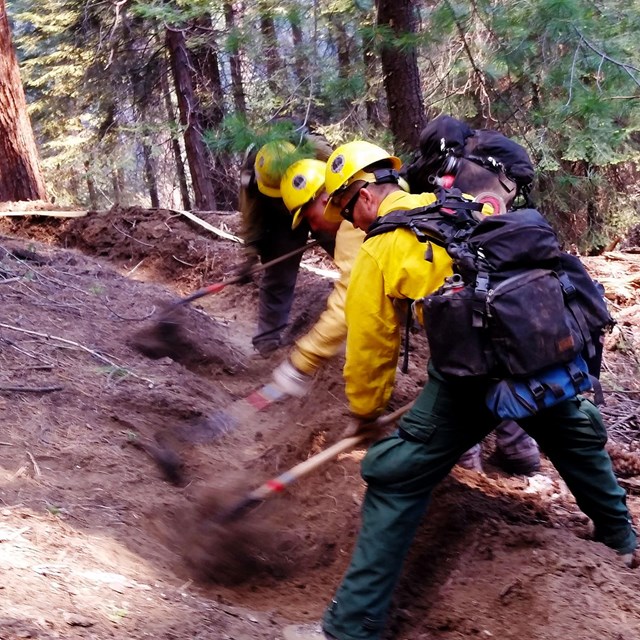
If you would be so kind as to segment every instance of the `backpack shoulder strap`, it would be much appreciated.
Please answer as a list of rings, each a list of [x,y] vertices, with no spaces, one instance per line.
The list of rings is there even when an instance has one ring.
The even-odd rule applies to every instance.
[[[464,240],[479,223],[471,213],[482,211],[483,204],[465,199],[458,190],[440,190],[436,193],[437,199],[432,203],[425,206],[407,210],[394,210],[378,218],[370,225],[365,241],[377,235],[395,230],[400,227],[410,229],[421,243],[429,241],[446,248],[452,241]]]

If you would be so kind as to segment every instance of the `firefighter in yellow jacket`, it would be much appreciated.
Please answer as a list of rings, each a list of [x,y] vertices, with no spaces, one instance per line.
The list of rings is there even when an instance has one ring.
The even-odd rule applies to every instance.
[[[326,220],[323,214],[328,201],[328,194],[324,188],[326,163],[315,159],[304,159],[295,163],[285,171],[281,182],[280,189],[284,203],[293,216],[291,228],[296,229],[304,220],[313,231],[335,237],[334,262],[340,274],[328,299],[326,308],[310,331],[298,340],[288,358],[273,373],[274,381],[279,388],[292,396],[301,397],[308,392],[314,374],[322,364],[342,350],[346,336],[346,324],[344,306],[352,266],[364,239],[364,232],[354,228],[352,224],[345,220],[330,222]]]
[[[372,444],[362,462],[362,474],[367,486],[362,508],[362,524],[350,565],[319,629],[301,627],[284,629],[284,638],[300,640],[380,640],[388,610],[407,550],[428,506],[432,490],[446,476],[462,454],[493,430],[499,422],[484,403],[490,379],[443,376],[430,365],[427,383],[395,433]],[[352,270],[346,301],[347,341],[344,375],[348,401],[355,420],[351,434],[375,439],[380,428],[374,419],[384,411],[393,388],[401,335],[393,304],[393,299],[418,299],[436,291],[452,273],[452,261],[444,248],[420,242],[411,229],[397,228],[364,241]],[[521,426],[534,437],[572,491],[580,508],[594,521],[594,538],[617,551],[624,563],[630,566],[637,543],[623,489],[618,484],[605,448],[606,432],[597,408],[579,395],[520,421]],[[434,194],[406,194],[396,185],[400,161],[369,142],[352,142],[338,148],[327,162],[326,188],[331,197],[326,213],[329,221],[343,217],[365,232],[376,218],[398,209],[413,209],[434,202]]]
[[[287,359],[274,370],[273,377],[277,387],[291,396],[302,397],[310,390],[313,376],[322,364],[342,350],[346,336],[345,300],[352,267],[365,236],[363,230],[357,229],[347,220],[329,221],[323,216],[329,197],[324,187],[326,163],[313,159],[304,159],[295,163],[285,171],[280,186],[280,190],[284,204],[293,215],[292,229],[296,229],[304,219],[312,230],[335,238],[334,261],[340,272],[340,277],[327,301],[327,307],[311,330],[299,340]],[[505,421],[496,428],[496,463],[508,473],[530,473],[539,469],[539,454],[535,442],[513,422]],[[479,445],[462,455],[459,463],[463,467],[481,471]]]

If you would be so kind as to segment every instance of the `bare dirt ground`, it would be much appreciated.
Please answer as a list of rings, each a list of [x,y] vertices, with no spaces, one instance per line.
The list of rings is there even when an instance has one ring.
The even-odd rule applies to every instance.
[[[247,417],[244,424],[215,439],[200,437],[208,416],[234,405],[269,379],[271,369],[286,356],[286,349],[263,361],[250,351],[259,283],[228,287],[185,308],[179,317],[184,349],[153,360],[135,348],[137,335],[152,326],[162,306],[220,278],[242,259],[238,245],[216,237],[169,211],[116,208],[77,219],[0,218],[0,416],[0,639],[31,638],[279,640],[282,625],[319,618],[347,564],[357,529],[363,485],[358,473],[362,450],[342,456],[229,527],[219,527],[211,517],[253,488],[338,439],[348,415],[341,382],[339,357],[319,374],[312,398],[286,400]],[[640,572],[622,567],[612,551],[590,540],[590,526],[546,460],[541,474],[528,478],[510,478],[487,462],[485,475],[456,469],[440,488],[412,550],[395,601],[387,636],[399,640],[455,640],[465,638],[497,638],[501,640],[636,640],[640,638]],[[614,459],[636,518],[640,518],[638,447],[640,275],[638,254],[618,252],[588,260],[589,267],[605,284],[620,323],[608,340],[603,378]],[[305,330],[321,310],[331,281],[301,270],[290,340]],[[408,375],[400,375],[391,408],[413,399],[425,378],[424,341],[416,335]],[[209,223],[234,231],[235,216],[208,216]],[[305,256],[307,264],[328,267],[320,252]],[[225,558],[244,571],[229,570]]]

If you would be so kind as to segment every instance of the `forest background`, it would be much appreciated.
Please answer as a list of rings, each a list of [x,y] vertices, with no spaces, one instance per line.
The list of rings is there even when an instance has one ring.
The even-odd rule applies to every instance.
[[[428,120],[445,112],[479,127],[499,130],[523,144],[537,165],[535,200],[567,240],[583,251],[597,252],[616,243],[640,221],[640,191],[638,184],[640,137],[640,10],[640,0],[474,0],[257,0],[251,3],[217,0],[11,0],[6,7],[48,197],[60,204],[101,209],[116,204],[206,210],[235,209],[240,165],[247,147],[282,134],[281,116],[293,117],[320,130],[334,145],[361,136],[409,158],[417,150],[419,133]]]

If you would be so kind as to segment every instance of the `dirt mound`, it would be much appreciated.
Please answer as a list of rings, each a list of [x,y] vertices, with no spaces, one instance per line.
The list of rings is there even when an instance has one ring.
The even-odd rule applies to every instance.
[[[207,235],[171,212],[116,208],[83,218],[61,221],[1,220],[0,291],[2,295],[0,409],[4,427],[0,445],[0,565],[3,569],[0,638],[138,638],[279,640],[282,624],[319,618],[348,562],[357,531],[363,484],[358,473],[362,450],[345,454],[258,509],[235,527],[221,528],[214,515],[257,486],[337,440],[348,418],[341,380],[342,361],[338,357],[319,373],[312,397],[275,403],[267,411],[244,413],[245,419],[214,439],[193,439],[194,428],[220,410],[230,411],[267,379],[285,351],[263,361],[250,348],[259,282],[225,290],[180,310],[181,341],[175,352],[146,356],[135,342],[140,330],[148,335],[163,308],[182,295],[219,278],[242,256],[239,245]],[[486,476],[457,469],[439,489],[414,545],[396,596],[387,636],[398,640],[480,638],[552,640],[556,638],[630,640],[640,637],[639,573],[623,568],[610,550],[590,540],[590,526],[546,460],[541,474],[528,479],[507,477],[486,460]],[[628,484],[632,512],[640,512],[637,483],[638,367],[631,325],[621,324],[608,339],[603,383],[609,400],[604,410],[613,428],[612,454]],[[293,315],[298,332],[307,328],[321,309],[332,283],[301,271]],[[408,376],[399,375],[393,408],[414,397],[425,378],[424,339],[413,336]],[[615,298],[618,313],[631,309],[635,300]],[[225,229],[232,232],[237,221],[228,217]],[[605,258],[595,263],[607,276]],[[222,218],[208,220],[221,227]]]

